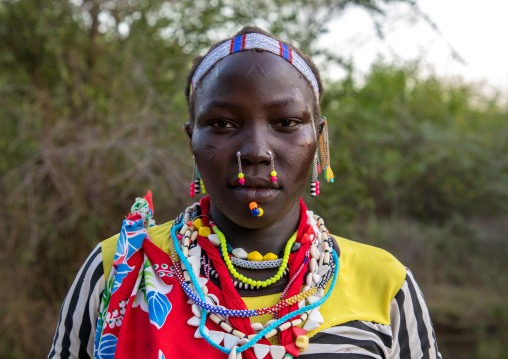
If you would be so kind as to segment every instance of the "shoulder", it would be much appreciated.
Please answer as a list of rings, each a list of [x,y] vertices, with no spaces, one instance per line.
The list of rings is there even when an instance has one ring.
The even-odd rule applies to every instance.
[[[406,276],[406,267],[399,262],[393,255],[383,249],[349,240],[338,236],[334,236],[340,251],[340,259],[339,259],[342,285],[347,287],[349,291],[363,297],[370,296],[377,298],[385,303],[391,301],[399,291],[405,280]]]
[[[390,253],[383,249],[357,242],[340,237],[334,236],[340,250],[340,262],[342,266],[341,270],[346,272],[357,280],[360,275],[361,281],[372,280],[379,284],[392,285],[395,287],[391,293],[393,298],[404,282],[406,275],[406,267],[402,264]]]
[[[165,251],[169,251],[170,233],[173,221],[170,221],[160,225],[153,226],[148,228],[148,233],[152,242]],[[117,234],[101,242],[100,245],[102,253],[102,258],[105,277],[107,278],[113,263],[114,256],[116,252],[117,244],[120,234]]]
[[[340,252],[338,278],[328,301],[323,304],[321,311],[323,315],[327,320],[316,332],[321,331],[334,326],[353,321],[361,321],[378,323],[384,325],[390,325],[390,304],[400,290],[406,279],[406,268],[392,255],[386,251],[378,248],[334,236]],[[313,331],[310,335],[316,334]]]

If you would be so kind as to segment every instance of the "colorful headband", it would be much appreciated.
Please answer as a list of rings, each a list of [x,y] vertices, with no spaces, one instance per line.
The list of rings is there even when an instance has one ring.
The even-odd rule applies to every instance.
[[[256,33],[249,33],[224,42],[213,50],[205,57],[196,70],[192,78],[190,89],[190,96],[194,92],[195,86],[206,73],[218,62],[227,56],[244,50],[255,49],[261,49],[273,53],[282,57],[292,64],[298,71],[304,75],[311,84],[317,101],[319,101],[319,88],[317,79],[311,69],[303,59],[299,55],[286,45],[276,40],[262,34]]]

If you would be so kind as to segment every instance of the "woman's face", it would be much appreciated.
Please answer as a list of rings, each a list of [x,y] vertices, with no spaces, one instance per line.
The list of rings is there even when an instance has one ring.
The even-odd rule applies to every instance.
[[[315,119],[313,111],[315,98],[310,86],[298,70],[281,57],[265,52],[246,51],[231,55],[217,63],[203,79],[194,93],[194,123],[187,125],[197,166],[206,189],[215,207],[236,224],[248,228],[265,228],[278,222],[296,206],[307,184],[308,176],[317,147],[317,128],[319,120]],[[249,202],[258,202],[265,214],[261,217],[255,217],[250,213]],[[245,176],[245,186],[239,184],[237,154],[240,150],[242,169]],[[272,151],[277,178],[277,183],[271,182],[271,166],[268,151]]]

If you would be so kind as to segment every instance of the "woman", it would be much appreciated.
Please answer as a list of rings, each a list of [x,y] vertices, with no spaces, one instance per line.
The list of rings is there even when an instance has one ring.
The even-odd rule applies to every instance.
[[[321,218],[308,211],[301,197],[312,169],[311,195],[319,195],[318,166],[323,166],[326,180],[333,180],[328,158],[326,120],[320,115],[319,100],[322,88],[318,71],[310,60],[293,47],[280,42],[258,28],[246,27],[231,39],[218,43],[203,57],[197,57],[189,76],[187,92],[189,115],[185,130],[196,167],[191,196],[206,188],[208,196],[185,210],[176,220],[159,226],[153,226],[151,197],[139,198],[123,225],[121,234],[102,242],[85,262],[64,302],[50,357],[149,358],[293,358],[440,358],[431,322],[423,297],[410,272],[385,251],[329,235]]]

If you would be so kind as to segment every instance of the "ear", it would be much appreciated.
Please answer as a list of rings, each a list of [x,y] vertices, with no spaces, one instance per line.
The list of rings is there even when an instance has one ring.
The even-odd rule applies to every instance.
[[[317,131],[317,135],[318,139],[320,138],[323,133],[324,128],[326,119],[326,117],[322,116],[324,117],[319,118],[317,121],[316,125],[318,130]]]
[[[192,140],[193,128],[190,122],[186,122],[183,127],[184,133],[185,133],[185,137],[188,148],[192,155],[194,154],[192,146]]]

